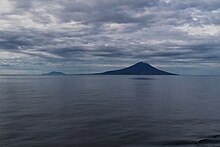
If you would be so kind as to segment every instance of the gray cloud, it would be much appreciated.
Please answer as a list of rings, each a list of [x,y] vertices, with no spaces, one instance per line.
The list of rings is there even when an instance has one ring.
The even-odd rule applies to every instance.
[[[213,74],[211,67],[216,69],[219,67],[220,57],[219,45],[220,39],[220,2],[217,0],[187,0],[183,1],[175,0],[104,0],[65,0],[61,1],[57,0],[2,0],[0,3],[0,61],[1,73],[37,73],[46,72],[49,70],[59,70],[70,73],[86,73],[97,72],[129,65],[139,61],[146,61],[161,68],[165,68],[171,71],[186,74]],[[215,74],[220,74],[220,70],[215,70]]]

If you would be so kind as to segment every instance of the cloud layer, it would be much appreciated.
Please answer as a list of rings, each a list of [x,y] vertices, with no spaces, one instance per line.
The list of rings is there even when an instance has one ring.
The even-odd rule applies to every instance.
[[[179,73],[188,74],[220,74],[219,66],[220,58],[220,0],[186,0],[182,1],[178,0],[117,0],[43,0],[0,0],[0,73],[37,73],[46,72],[52,70],[58,70],[70,73],[86,73],[97,72],[126,66],[139,61],[145,61],[163,69]]]

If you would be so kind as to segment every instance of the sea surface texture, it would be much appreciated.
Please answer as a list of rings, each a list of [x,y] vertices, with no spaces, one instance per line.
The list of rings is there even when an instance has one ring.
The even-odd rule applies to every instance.
[[[3,147],[142,147],[179,146],[194,147],[203,146],[207,147],[220,146],[220,76],[100,76],[83,76],[0,76],[0,146]]]

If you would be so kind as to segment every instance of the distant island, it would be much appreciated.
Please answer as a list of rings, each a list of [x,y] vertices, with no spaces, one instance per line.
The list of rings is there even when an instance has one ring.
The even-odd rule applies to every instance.
[[[55,76],[59,76],[66,75],[66,74],[62,72],[53,71],[48,73],[42,74],[43,75]]]
[[[176,74],[160,70],[146,63],[142,62],[139,62],[129,67],[117,70],[107,71],[102,73],[98,73],[95,75],[178,75]]]
[[[139,62],[133,65],[122,69],[109,71],[104,72],[100,73],[90,74],[78,74],[81,75],[179,75],[177,74],[176,74],[160,70],[152,66],[147,63],[141,62]],[[59,76],[70,75],[74,75],[72,74],[66,74],[62,72],[53,71],[48,73],[43,74],[41,75],[52,76]]]

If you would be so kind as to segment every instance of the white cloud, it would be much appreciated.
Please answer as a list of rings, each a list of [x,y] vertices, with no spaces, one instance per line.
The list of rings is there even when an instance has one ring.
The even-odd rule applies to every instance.
[[[0,14],[11,13],[9,12],[13,11],[14,7],[13,4],[14,3],[8,0],[1,0],[0,2],[0,6],[1,10],[0,8]]]
[[[201,36],[205,37],[206,36],[216,36],[220,35],[220,25],[209,25],[197,26],[193,26],[185,25],[178,28],[183,31],[188,33],[190,35]]]
[[[132,29],[133,28],[137,25],[136,24],[130,23],[123,23],[125,24],[121,23],[107,23],[103,25],[103,26],[106,31],[121,32]]]
[[[0,59],[2,60],[6,60],[4,59],[10,60],[19,59],[27,57],[27,55],[25,55],[18,53],[4,52],[6,51],[3,52],[2,50],[0,53]]]

